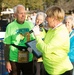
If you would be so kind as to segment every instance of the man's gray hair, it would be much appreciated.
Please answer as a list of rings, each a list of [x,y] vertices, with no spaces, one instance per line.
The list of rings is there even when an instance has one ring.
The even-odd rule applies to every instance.
[[[23,7],[24,9],[26,8],[22,5],[20,4],[14,7],[13,8],[13,12],[16,13],[17,11],[18,6],[19,7]]]

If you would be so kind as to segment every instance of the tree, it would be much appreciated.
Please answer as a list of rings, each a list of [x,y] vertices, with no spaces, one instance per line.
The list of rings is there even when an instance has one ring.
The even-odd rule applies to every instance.
[[[27,0],[26,2],[26,6],[31,10],[43,10],[43,6],[42,3],[43,5],[43,0]]]
[[[70,11],[74,9],[74,3],[73,5],[74,0],[57,0],[57,4],[56,2],[55,5],[62,7],[64,10],[66,12]]]
[[[25,7],[30,9],[31,10],[43,10],[43,4],[42,6],[43,0],[3,0],[2,2],[4,3],[5,7],[11,8],[18,4],[21,4],[25,6]]]
[[[31,10],[38,10],[39,11],[46,10],[46,8],[52,6],[52,5],[56,5],[62,7],[65,11],[74,10],[74,3],[73,5],[74,1],[74,0],[0,0],[0,7],[3,2],[4,4],[4,6],[10,8],[14,7],[15,5],[20,4],[24,5],[25,7],[30,9]]]
[[[0,13],[2,10],[2,1],[4,0],[0,0]]]
[[[11,8],[18,4],[19,4],[19,0],[4,0],[2,1],[5,5],[5,7]]]

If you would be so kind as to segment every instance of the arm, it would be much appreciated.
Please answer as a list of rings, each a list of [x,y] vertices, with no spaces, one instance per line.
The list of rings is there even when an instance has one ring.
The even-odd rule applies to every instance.
[[[46,52],[45,53],[49,52],[49,53],[53,52],[51,51],[55,49],[54,48],[58,50],[59,49],[65,50],[63,49],[69,46],[69,39],[68,34],[67,34],[64,32],[63,31],[61,32],[58,31],[56,34],[52,33],[50,33],[48,32],[46,37],[45,38],[44,42],[40,37],[41,36],[36,36],[37,44],[37,46],[38,50],[42,52],[42,53]],[[70,50],[67,48],[66,51],[67,52]],[[51,36],[51,34],[52,34],[52,35]]]
[[[11,45],[4,44],[4,54],[5,60],[6,68],[9,73],[12,71],[11,65],[9,59],[9,51],[10,53],[9,46]]]
[[[9,45],[5,44],[4,45],[4,53],[5,61],[8,62],[9,62]]]
[[[69,54],[68,54],[71,60],[74,60],[74,33],[72,37],[70,37],[70,50]]]
[[[11,31],[10,32],[11,29],[7,27],[9,26],[7,26],[5,34],[4,41],[3,40],[4,44],[4,51],[5,63],[6,68],[8,72],[11,72],[12,69],[11,66],[9,59],[9,55],[10,51],[9,47],[10,45],[9,44],[11,43],[10,39],[11,41],[11,37],[8,37],[11,35],[9,35]]]

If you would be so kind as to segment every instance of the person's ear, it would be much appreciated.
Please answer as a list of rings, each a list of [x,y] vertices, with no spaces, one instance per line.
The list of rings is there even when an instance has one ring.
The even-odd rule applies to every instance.
[[[14,12],[13,17],[16,18],[17,14],[15,13]]]

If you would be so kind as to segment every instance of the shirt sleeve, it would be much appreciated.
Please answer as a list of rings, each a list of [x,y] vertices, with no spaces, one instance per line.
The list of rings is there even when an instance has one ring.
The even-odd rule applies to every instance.
[[[10,26],[7,26],[4,39],[3,42],[6,44],[11,44],[11,32],[10,34],[11,30]]]

